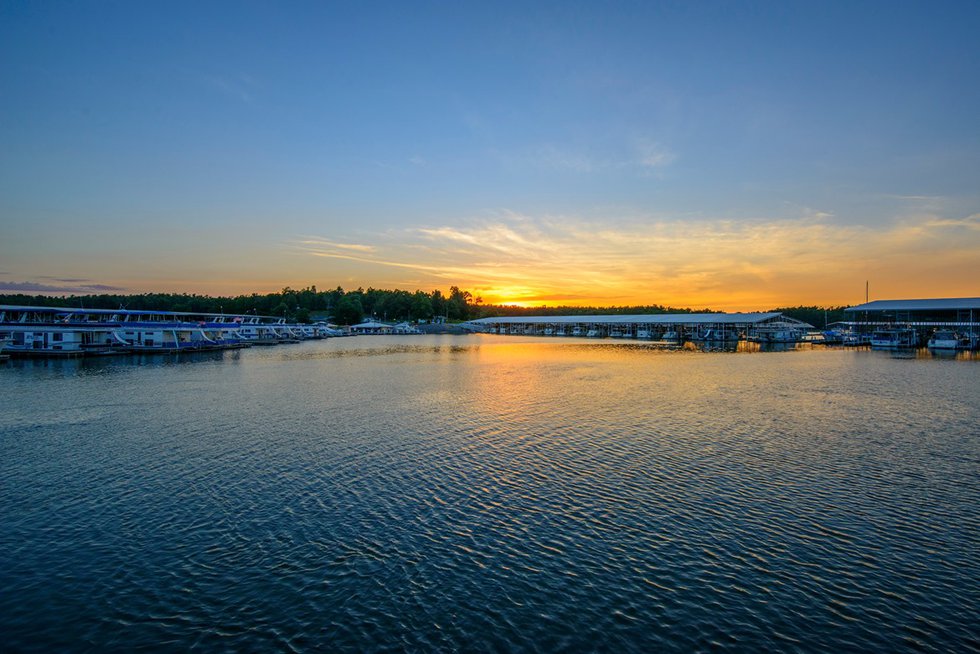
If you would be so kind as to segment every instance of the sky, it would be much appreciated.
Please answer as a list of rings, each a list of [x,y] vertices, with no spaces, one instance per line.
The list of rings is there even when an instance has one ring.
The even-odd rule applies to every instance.
[[[296,288],[466,289],[490,303],[605,306],[649,304],[730,310],[862,303],[867,282],[872,300],[980,295],[980,2],[111,2],[0,2],[0,293],[183,292],[228,295]]]

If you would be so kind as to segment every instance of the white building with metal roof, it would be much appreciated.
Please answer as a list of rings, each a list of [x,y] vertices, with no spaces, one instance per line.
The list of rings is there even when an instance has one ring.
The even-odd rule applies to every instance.
[[[389,334],[393,332],[393,326],[388,324],[375,321],[367,321],[351,326],[350,328],[351,332],[357,334]]]
[[[877,300],[845,309],[846,312],[928,312],[951,311],[975,311],[980,316],[980,298],[939,298],[936,299]]]
[[[980,298],[956,298],[877,300],[845,309],[852,319],[844,323],[853,331],[866,334],[876,330],[899,328],[911,329],[915,331],[919,342],[923,343],[938,330],[950,330],[968,339],[972,348],[976,348],[980,343]]]
[[[897,323],[923,327],[970,327],[980,332],[980,298],[940,298],[931,299],[878,300],[847,308],[845,312],[854,316],[854,324],[878,325],[886,323]]]
[[[736,340],[758,336],[765,340],[765,336],[783,332],[803,332],[813,328],[809,324],[785,316],[778,312],[758,313],[681,313],[665,314],[526,316],[490,317],[470,321],[462,326],[474,331],[503,334],[579,336],[677,340],[715,338],[722,340]]]

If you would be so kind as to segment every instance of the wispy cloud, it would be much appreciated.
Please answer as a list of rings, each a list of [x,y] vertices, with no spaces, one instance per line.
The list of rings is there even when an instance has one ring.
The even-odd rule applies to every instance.
[[[89,279],[81,278],[63,278],[54,276],[42,275],[37,277],[38,279],[51,280],[63,283],[72,284],[76,284],[90,281]]]
[[[203,75],[202,78],[207,85],[225,95],[239,100],[244,103],[249,104],[253,102],[254,93],[257,88],[257,84],[251,76],[244,73],[239,73],[230,75]]]
[[[943,212],[950,200],[944,196],[932,195],[904,194],[886,194],[877,197],[894,203],[897,211],[902,213],[915,212],[919,212],[938,213]]]
[[[318,237],[304,237],[299,243],[306,246],[325,248],[332,248],[341,250],[363,252],[371,252],[375,250],[374,246],[352,243],[342,243],[333,241]]]
[[[551,169],[560,169],[583,173],[588,173],[607,166],[605,162],[596,159],[583,152],[578,152],[559,148],[552,145],[544,145],[531,149],[525,153],[526,160],[534,166]]]
[[[919,195],[892,195],[886,197],[891,197],[895,199],[913,202],[939,202],[945,199],[941,196]]]
[[[502,164],[512,168],[525,168],[571,172],[583,174],[601,172],[615,171],[620,173],[632,171],[637,174],[644,174],[654,170],[663,170],[677,159],[677,155],[660,142],[642,138],[631,145],[625,145],[603,154],[598,154],[587,148],[549,144],[543,144],[528,148],[518,153],[496,153]]]
[[[492,219],[380,234],[373,249],[347,252],[308,240],[296,244],[304,253],[324,259],[354,261],[363,265],[411,271],[413,278],[462,285],[489,301],[568,302],[579,304],[651,303],[722,308],[765,308],[787,303],[830,303],[852,301],[867,277],[876,278],[878,291],[908,295],[937,293],[933,274],[938,262],[960,274],[945,278],[942,294],[980,294],[980,215],[952,218],[932,215],[894,221],[886,226],[873,227],[836,224],[830,211],[804,210],[777,220],[610,220],[592,222],[569,216],[528,217],[507,212]]]
[[[636,149],[637,151],[637,162],[641,167],[650,168],[662,168],[670,164],[676,159],[676,155],[661,144],[654,141],[642,140],[637,143]]]
[[[935,217],[926,221],[926,225],[931,228],[961,228],[973,231],[980,231],[980,212],[960,219],[955,219]]]
[[[43,294],[47,293],[76,294],[82,295],[126,291],[123,287],[101,284],[67,285],[56,285],[34,282],[12,282],[0,281],[0,291],[19,293],[34,293]]]

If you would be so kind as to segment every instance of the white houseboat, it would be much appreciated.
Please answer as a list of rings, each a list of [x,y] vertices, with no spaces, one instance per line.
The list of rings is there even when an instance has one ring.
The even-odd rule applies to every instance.
[[[4,352],[16,356],[39,357],[67,357],[116,353],[122,351],[112,337],[112,327],[85,327],[45,325],[25,323],[16,325],[7,325],[0,327],[0,338],[9,341]]]
[[[894,328],[890,329],[881,329],[873,332],[870,339],[871,348],[884,349],[915,348],[918,344],[918,338],[914,329],[904,328]]]
[[[127,325],[115,330],[113,335],[121,345],[131,352],[138,353],[170,353],[188,351],[198,351],[212,349],[219,349],[219,345],[205,334],[202,326],[174,325],[162,325]]]
[[[970,348],[971,343],[968,337],[961,336],[955,332],[950,330],[936,330],[928,341],[927,347],[931,349],[952,350],[962,350]]]
[[[705,342],[721,342],[736,341],[740,340],[739,333],[731,329],[721,328],[711,328],[698,332],[690,340]]]

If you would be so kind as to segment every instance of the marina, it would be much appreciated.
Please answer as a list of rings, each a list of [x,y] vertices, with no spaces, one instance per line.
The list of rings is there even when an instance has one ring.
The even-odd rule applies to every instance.
[[[0,216],[0,654],[229,653],[266,654],[980,654],[980,22],[980,3],[506,2],[8,2],[0,9]]]
[[[512,336],[565,337],[635,341],[677,347],[690,343],[717,349],[736,349],[749,342],[766,346],[784,346],[800,343],[834,346],[909,349],[925,346],[935,350],[977,350],[980,344],[980,298],[955,298],[935,300],[877,301],[845,309],[853,319],[820,329],[779,312],[734,313],[689,313],[487,317],[464,322],[459,326],[469,332]],[[420,335],[422,330],[407,321],[395,324],[371,320],[343,328],[323,322],[310,324],[288,323],[284,317],[166,311],[86,309],[0,305],[0,356],[31,357],[72,357],[138,353],[182,353],[289,344],[348,335]]]
[[[171,353],[209,351],[242,348],[254,345],[275,345],[347,335],[349,333],[326,324],[288,324],[285,319],[268,316],[190,313],[186,312],[86,309],[0,305],[0,339],[5,345],[2,351],[11,356],[40,357],[65,357],[98,356],[132,353]]]
[[[877,300],[846,308],[845,312],[853,319],[840,323],[839,328],[846,335],[844,343],[858,345],[869,344],[873,347],[894,348],[912,348],[928,344],[932,348],[947,349],[953,344],[952,349],[977,349],[980,345],[980,298],[941,298],[933,299]]]
[[[474,320],[466,324],[476,331],[496,334],[549,336],[584,336],[590,338],[621,338],[673,343],[686,341],[717,342],[751,340],[766,342],[797,342],[813,326],[775,312],[762,313],[694,313],[618,315],[493,317]]]
[[[494,334],[630,339],[668,344],[699,343],[730,343],[751,342],[771,345],[801,343],[894,349],[912,349],[926,345],[934,349],[975,350],[980,346],[980,298],[947,298],[931,300],[876,301],[844,309],[854,319],[828,325],[822,331],[809,324],[777,312],[755,313],[687,313],[636,315],[536,316],[482,318],[466,324],[475,331]]]

